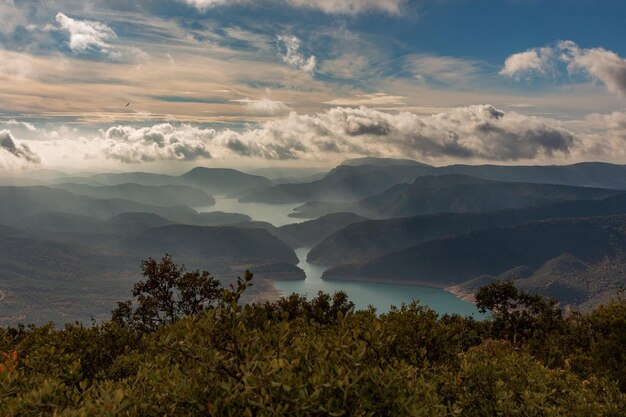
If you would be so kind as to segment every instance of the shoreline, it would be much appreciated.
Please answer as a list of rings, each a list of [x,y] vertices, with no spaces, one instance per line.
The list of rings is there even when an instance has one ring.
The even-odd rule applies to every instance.
[[[463,288],[459,285],[450,286],[445,288],[444,289],[460,299],[471,303],[476,305],[475,293],[469,291]]]
[[[401,279],[394,279],[390,280],[386,279],[383,281],[372,279],[341,277],[343,278],[326,278],[322,280],[327,281],[335,281],[339,282],[343,281],[356,282],[360,282],[377,284],[386,285],[403,286],[420,287],[427,287],[447,290],[446,285],[441,283],[429,281],[421,281],[411,280],[409,281]]]
[[[356,282],[361,282],[365,283],[396,286],[424,287],[441,289],[451,294],[460,300],[475,304],[475,298],[474,293],[466,290],[459,284],[448,286],[444,284],[428,281],[386,280],[383,282],[372,279],[360,279],[343,278],[339,279],[327,279],[327,281],[334,281],[339,282],[343,281]],[[275,285],[278,280],[268,280],[267,284],[268,284],[272,287],[263,291],[263,296],[272,297],[272,301],[279,299],[281,297],[286,296]]]

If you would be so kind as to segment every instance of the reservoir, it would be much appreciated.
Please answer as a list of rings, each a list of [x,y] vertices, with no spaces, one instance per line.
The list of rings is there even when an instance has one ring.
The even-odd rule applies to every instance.
[[[333,281],[320,279],[326,267],[308,263],[306,257],[311,248],[300,248],[295,250],[299,260],[298,266],[306,273],[306,279],[290,281],[275,281],[276,288],[285,296],[296,293],[312,298],[316,296],[320,290],[331,294],[337,291],[345,291],[352,302],[356,305],[357,309],[365,309],[371,305],[380,313],[388,311],[392,305],[399,306],[403,303],[407,304],[415,300],[419,300],[420,304],[428,306],[440,314],[455,314],[481,316],[474,305],[458,298],[443,289],[430,287],[386,284],[352,281]],[[304,220],[287,217],[292,210],[301,204],[287,204],[241,203],[234,199],[216,197],[216,205],[210,207],[198,208],[199,211],[220,211],[245,214],[251,217],[255,220],[268,222],[278,227],[287,224],[299,222]]]

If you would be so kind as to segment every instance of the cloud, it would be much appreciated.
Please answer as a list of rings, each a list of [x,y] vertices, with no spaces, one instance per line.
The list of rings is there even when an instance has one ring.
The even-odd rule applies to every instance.
[[[16,162],[24,162],[30,164],[39,164],[41,161],[39,156],[31,150],[29,146],[26,143],[16,144],[15,139],[10,130],[0,130],[0,166],[11,165],[15,165]]]
[[[84,20],[77,20],[69,17],[62,13],[56,14],[56,21],[60,29],[69,34],[69,46],[73,53],[86,53],[90,51],[96,51],[108,55],[115,55],[113,47],[107,42],[117,37],[116,33],[108,26],[100,22]]]
[[[266,2],[280,5],[283,4],[296,8],[306,8],[321,11],[328,14],[353,15],[368,12],[381,12],[393,15],[399,15],[402,11],[405,4],[405,0],[266,0]],[[254,0],[178,0],[204,11],[212,7],[237,4],[254,4]]]
[[[500,72],[501,75],[517,78],[524,74],[539,73],[545,75],[551,72],[555,72],[558,62],[566,63],[569,74],[581,73],[604,84],[609,92],[626,97],[626,61],[614,52],[601,48],[581,48],[575,43],[571,41],[561,41],[552,47],[536,48],[512,55],[506,59],[504,66]]]
[[[289,106],[282,101],[278,101],[272,100],[267,97],[263,97],[265,98],[255,100],[247,98],[234,100],[231,100],[232,102],[241,103],[251,112],[261,114],[276,114],[285,113],[289,111]]]
[[[176,129],[168,122],[150,127],[138,128],[127,126],[117,126],[101,132],[104,141],[102,151],[106,158],[118,160],[125,163],[142,162],[150,162],[158,160],[168,160],[191,161],[212,158],[207,148],[207,141],[210,137],[201,130],[190,127],[186,127],[182,129]]]
[[[568,64],[568,70],[572,73],[579,71],[587,74],[594,79],[601,81],[611,93],[626,96],[626,59],[621,58],[615,53],[602,48],[583,49],[571,41],[559,42],[558,47],[563,53],[561,59]]]
[[[554,52],[552,48],[546,47],[544,48],[536,48],[530,49],[524,52],[513,54],[506,59],[503,68],[499,73],[502,75],[514,78],[520,78],[524,75],[535,72],[546,74],[553,69]]]
[[[22,127],[29,131],[29,132],[33,132],[37,131],[37,128],[32,124],[31,123],[18,121],[14,119],[9,120],[4,122],[0,122],[1,123],[10,126],[17,126]]]
[[[370,67],[370,63],[366,57],[361,54],[348,53],[334,59],[326,59],[322,64],[321,71],[324,73],[333,77],[348,80],[352,80],[359,79],[367,75],[371,71]]]
[[[16,7],[14,0],[2,0],[0,3],[0,23],[0,34],[9,34],[14,32],[16,28],[27,25],[28,21],[24,13],[20,8]]]
[[[266,122],[253,129],[243,131],[204,129],[185,124],[178,126],[166,123],[144,128],[117,126],[102,132],[101,142],[103,154],[108,158],[126,162],[143,162],[159,160],[171,160],[190,161],[203,158],[231,159],[236,156],[274,160],[291,160],[296,159],[325,160],[364,155],[390,156],[434,160],[471,160],[508,161],[568,155],[578,144],[575,135],[561,126],[554,120],[504,112],[488,105],[479,105],[454,109],[449,112],[426,116],[406,112],[394,114],[366,108],[335,108],[316,114],[300,114],[293,112],[280,119]]]
[[[448,84],[464,84],[471,79],[475,77],[482,71],[479,62],[467,59],[443,56],[425,55],[416,55],[407,58],[407,69],[419,80],[425,82],[434,82]]]
[[[306,58],[301,51],[301,41],[298,37],[291,35],[278,35],[277,39],[279,46],[279,52],[283,62],[290,66],[301,70],[308,73],[315,73],[317,62],[316,56],[312,55]]]
[[[350,14],[352,15],[372,11],[382,12],[394,15],[400,14],[405,2],[404,0],[288,0],[289,4],[295,7],[301,7],[317,9],[329,14]]]
[[[364,106],[387,107],[395,106],[398,107],[404,107],[405,103],[404,101],[405,97],[388,95],[384,93],[376,93],[372,94],[361,94],[354,97],[344,98],[339,98],[324,102],[327,104],[337,106]]]

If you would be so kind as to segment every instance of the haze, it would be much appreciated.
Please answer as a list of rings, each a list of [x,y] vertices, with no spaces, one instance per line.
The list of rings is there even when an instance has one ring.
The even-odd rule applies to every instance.
[[[450,296],[468,299],[482,283],[511,278],[521,287],[556,297],[565,305],[582,310],[610,300],[624,280],[622,219],[626,186],[626,52],[625,4],[613,1],[570,1],[301,0],[223,1],[211,0],[51,1],[0,0],[0,261],[0,314],[7,322],[104,318],[134,283],[141,259],[169,254],[188,266],[208,270],[228,284],[247,269],[253,269],[259,283],[249,295],[252,302],[315,289],[357,288],[369,298],[355,299],[359,306],[408,302],[436,287],[431,305],[446,300],[439,312],[474,312],[474,308]],[[546,240],[551,243],[538,252],[525,250]]]

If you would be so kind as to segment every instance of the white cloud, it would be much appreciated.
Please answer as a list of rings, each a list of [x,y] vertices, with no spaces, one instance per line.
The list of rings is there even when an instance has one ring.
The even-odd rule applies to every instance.
[[[248,98],[233,100],[230,101],[235,102],[245,105],[246,109],[254,113],[265,114],[276,114],[285,113],[289,111],[289,106],[283,102],[273,100],[267,97],[259,99],[250,99]]]
[[[559,163],[589,160],[606,160],[621,163],[626,162],[626,111],[606,114],[593,114],[580,119],[564,121],[545,117],[529,116],[513,111],[505,112],[489,105],[474,105],[429,115],[404,112],[399,113],[375,110],[367,107],[349,108],[339,107],[312,114],[290,113],[286,116],[241,130],[204,128],[188,124],[165,123],[144,127],[118,125],[102,131],[95,137],[86,138],[75,132],[65,131],[47,140],[20,141],[18,146],[11,135],[4,146],[5,156],[14,161],[35,162],[40,154],[46,164],[81,166],[109,165],[113,163],[139,163],[159,161],[201,161],[209,158],[222,161],[235,161],[240,158],[263,160],[302,160],[332,162],[359,156],[406,157],[438,164],[461,162],[508,162]]]
[[[33,132],[37,131],[37,128],[32,124],[31,123],[18,121],[14,119],[12,119],[5,122],[0,122],[3,124],[10,126],[17,126],[22,127],[31,132]]]
[[[467,59],[443,56],[425,55],[416,55],[407,58],[407,62],[408,70],[412,72],[417,79],[424,82],[431,81],[449,84],[464,84],[476,76],[482,71],[479,62]]]
[[[405,0],[265,0],[268,2],[279,4],[285,4],[292,7],[299,8],[307,8],[321,11],[328,14],[335,14],[352,15],[374,11],[396,15],[400,14],[405,4]],[[253,4],[254,0],[178,0],[204,11],[212,7],[219,6],[237,4]]]
[[[553,70],[554,52],[552,48],[547,47],[543,48],[536,48],[530,49],[524,52],[514,54],[508,57],[505,61],[504,66],[500,72],[501,75],[516,78],[520,78],[524,75],[534,72],[545,74]]]
[[[151,127],[137,128],[126,126],[117,126],[101,132],[103,143],[102,151],[106,157],[128,163],[137,162],[149,162],[159,160],[169,160],[190,161],[211,158],[207,143],[212,135],[210,129],[205,131],[188,126],[177,129],[169,123],[163,123]]]
[[[288,0],[288,3],[296,7],[314,8],[329,14],[356,14],[371,11],[377,11],[396,15],[401,13],[405,0]]]
[[[26,25],[28,21],[22,9],[16,7],[14,0],[0,0],[0,34],[11,34],[17,27]]]
[[[560,41],[553,47],[536,48],[512,55],[506,59],[504,66],[500,72],[501,75],[518,78],[522,75],[534,72],[545,74],[556,71],[556,65],[560,62],[566,63],[569,74],[582,73],[603,83],[609,92],[620,95],[626,96],[626,61],[614,52],[601,48],[581,48],[575,43],[571,41]]]
[[[363,94],[348,98],[339,98],[324,102],[327,104],[337,106],[363,106],[378,107],[401,106],[405,106],[404,97],[402,96],[394,96],[383,93],[376,93],[374,94]]]
[[[144,128],[117,126],[102,132],[99,139],[103,154],[108,158],[126,162],[136,162],[160,160],[192,160],[212,157],[222,159],[237,157],[247,157],[274,160],[301,159],[322,160],[342,158],[354,155],[406,156],[431,160],[444,159],[469,160],[476,159],[506,161],[567,155],[577,144],[574,134],[561,127],[553,120],[503,112],[487,105],[456,108],[450,112],[427,116],[405,113],[394,114],[365,108],[335,108],[312,115],[292,113],[281,119],[264,123],[257,128],[243,131],[203,129],[188,125],[161,124]]]
[[[559,42],[558,47],[563,53],[561,57],[568,65],[569,72],[575,72],[579,71],[587,74],[591,77],[604,83],[608,90],[615,94],[626,96],[626,59],[621,58],[615,53],[602,48],[597,48],[587,49],[581,48],[573,42],[569,41]]]
[[[301,40],[295,36],[291,35],[280,35],[276,37],[279,44],[280,54],[283,61],[288,65],[308,73],[312,73],[316,71],[317,60],[313,54],[307,58],[304,55],[301,51]]]
[[[23,143],[16,143],[16,140],[10,130],[0,130],[0,168],[12,168],[16,166],[21,166],[29,164],[39,164],[41,161],[39,156],[31,150],[27,144]]]
[[[109,55],[114,55],[113,47],[107,42],[117,37],[115,32],[108,26],[100,22],[84,20],[77,20],[69,17],[62,13],[56,14],[56,21],[60,28],[69,34],[69,46],[73,53],[85,53],[91,51],[97,51]]]
[[[244,2],[246,1],[226,0],[181,0],[185,3],[195,7],[199,9],[204,10],[214,6],[225,5],[235,3]]]
[[[323,73],[330,75],[334,77],[349,80],[359,79],[367,75],[370,70],[370,63],[365,56],[361,54],[347,53],[337,58],[324,60],[321,69]]]

